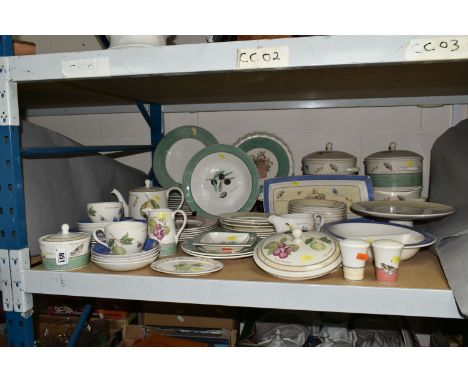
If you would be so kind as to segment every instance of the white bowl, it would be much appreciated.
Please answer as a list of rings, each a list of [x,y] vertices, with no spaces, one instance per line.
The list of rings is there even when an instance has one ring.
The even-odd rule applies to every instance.
[[[347,238],[353,238],[362,239],[371,242],[380,239],[390,239],[400,241],[405,245],[401,256],[402,261],[412,258],[422,248],[432,245],[436,240],[432,234],[416,228],[392,223],[378,222],[366,219],[358,218],[335,223],[331,223],[324,226],[323,230],[329,233],[339,240]]]
[[[98,266],[104,269],[112,271],[127,271],[139,269],[147,266],[152,263],[156,259],[154,258],[150,258],[150,259],[138,262],[134,262],[126,263],[128,262],[116,263],[110,263],[99,261],[93,260],[94,263]]]

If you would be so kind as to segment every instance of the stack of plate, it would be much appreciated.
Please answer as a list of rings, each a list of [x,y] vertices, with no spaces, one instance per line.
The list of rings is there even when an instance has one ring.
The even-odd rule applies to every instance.
[[[256,264],[263,270],[273,276],[291,280],[302,280],[320,277],[332,272],[341,266],[342,260],[338,243],[331,237],[319,232],[310,231],[306,232],[297,231],[298,237],[283,233],[278,234],[262,240],[255,248],[253,257]]]
[[[218,219],[209,217],[188,216],[187,223],[184,229],[181,233],[179,237],[179,242],[182,242],[188,239],[191,239],[200,234],[216,230],[218,227]],[[182,224],[183,220],[178,218],[175,223],[176,225],[176,231],[178,232]]]
[[[121,255],[115,255],[106,247],[100,244],[96,244],[91,247],[91,259],[95,264],[104,269],[112,271],[129,271],[145,267],[154,262],[159,255],[160,251],[159,243],[155,240],[147,239],[144,246],[143,251],[135,254]]]
[[[180,194],[177,192],[173,192],[169,194],[168,203],[168,207],[173,210],[176,210],[180,204],[182,199]],[[189,208],[185,200],[180,209],[181,209],[189,216],[193,215],[193,211]]]
[[[347,218],[347,205],[343,202],[333,200],[311,199],[296,199],[288,201],[288,213],[307,213],[318,214],[322,215],[324,219],[324,223],[327,223],[344,220]]]
[[[185,253],[192,256],[215,259],[237,259],[253,256],[254,248],[258,241],[257,236],[253,233],[243,233],[241,234],[246,237],[245,243],[241,244],[232,241],[233,245],[225,241],[222,246],[215,242],[217,241],[208,240],[208,243],[202,243],[202,239],[208,234],[201,234],[192,239],[188,239],[182,243],[181,248]],[[220,235],[224,235],[228,238],[231,236],[234,241],[239,234],[236,232],[215,232],[213,236]]]
[[[238,212],[236,213],[225,213],[218,216],[220,225],[224,230],[229,231],[240,232],[255,233],[258,237],[263,238],[270,236],[276,233],[274,226],[270,223],[268,221],[270,214],[250,212]]]

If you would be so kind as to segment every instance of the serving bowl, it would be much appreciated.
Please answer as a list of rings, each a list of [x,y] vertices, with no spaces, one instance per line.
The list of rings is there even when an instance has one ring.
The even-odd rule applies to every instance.
[[[401,260],[407,260],[413,257],[422,248],[432,245],[436,239],[432,234],[414,227],[391,223],[383,222],[379,222],[362,218],[358,218],[340,222],[329,223],[324,226],[323,231],[327,232],[339,240],[347,238],[356,238],[365,240],[370,242],[381,239],[390,239],[400,241],[404,244]]]

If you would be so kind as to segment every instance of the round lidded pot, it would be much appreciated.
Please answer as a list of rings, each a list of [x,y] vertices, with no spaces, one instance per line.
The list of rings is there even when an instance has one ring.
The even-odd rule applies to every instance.
[[[359,173],[359,169],[356,165],[357,159],[356,157],[348,153],[340,151],[333,151],[333,144],[329,142],[324,150],[311,153],[302,158],[302,169],[304,175],[314,175],[318,174],[335,175],[355,175]]]
[[[52,270],[67,270],[76,269],[87,265],[90,259],[89,250],[91,235],[84,232],[70,232],[68,223],[61,226],[61,232],[40,237],[38,241],[40,246],[42,261],[43,266],[47,269]]]
[[[391,142],[387,151],[376,152],[368,156],[364,159],[366,174],[370,176],[374,187],[413,187],[422,186],[423,157],[416,153],[405,150],[396,150],[396,142]]]
[[[259,267],[271,275],[281,278],[298,280],[314,278],[322,276],[331,272],[341,265],[341,254],[337,241],[330,236],[322,232],[312,231],[302,232],[301,228],[294,228],[292,233],[280,233],[271,236],[259,242],[255,248],[254,253],[254,261]]]

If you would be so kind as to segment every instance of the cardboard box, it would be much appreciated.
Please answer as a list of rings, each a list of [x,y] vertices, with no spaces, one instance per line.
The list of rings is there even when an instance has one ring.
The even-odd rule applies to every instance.
[[[223,329],[210,330],[200,329],[191,329],[163,327],[155,327],[144,325],[127,325],[123,331],[123,341],[122,346],[128,347],[133,346],[158,347],[192,347],[223,346],[235,346],[237,335],[237,330]]]
[[[34,328],[36,341],[38,346],[66,346],[67,342],[74,330],[79,319],[75,317],[55,317],[40,315],[34,316]],[[93,319],[88,321],[90,332],[86,332],[84,327],[77,344],[81,342],[83,346],[105,346],[103,347],[116,346],[123,341],[123,328],[128,324],[113,320]]]
[[[223,329],[238,330],[239,326],[239,322],[238,318],[239,314],[238,309],[234,308],[215,306],[207,306],[183,304],[147,303],[143,303],[143,312],[140,316],[140,323],[144,325],[175,327],[208,328],[216,328]]]
[[[36,54],[36,44],[31,42],[21,41],[17,40],[13,40],[13,51],[15,56],[28,55],[32,55]]]

